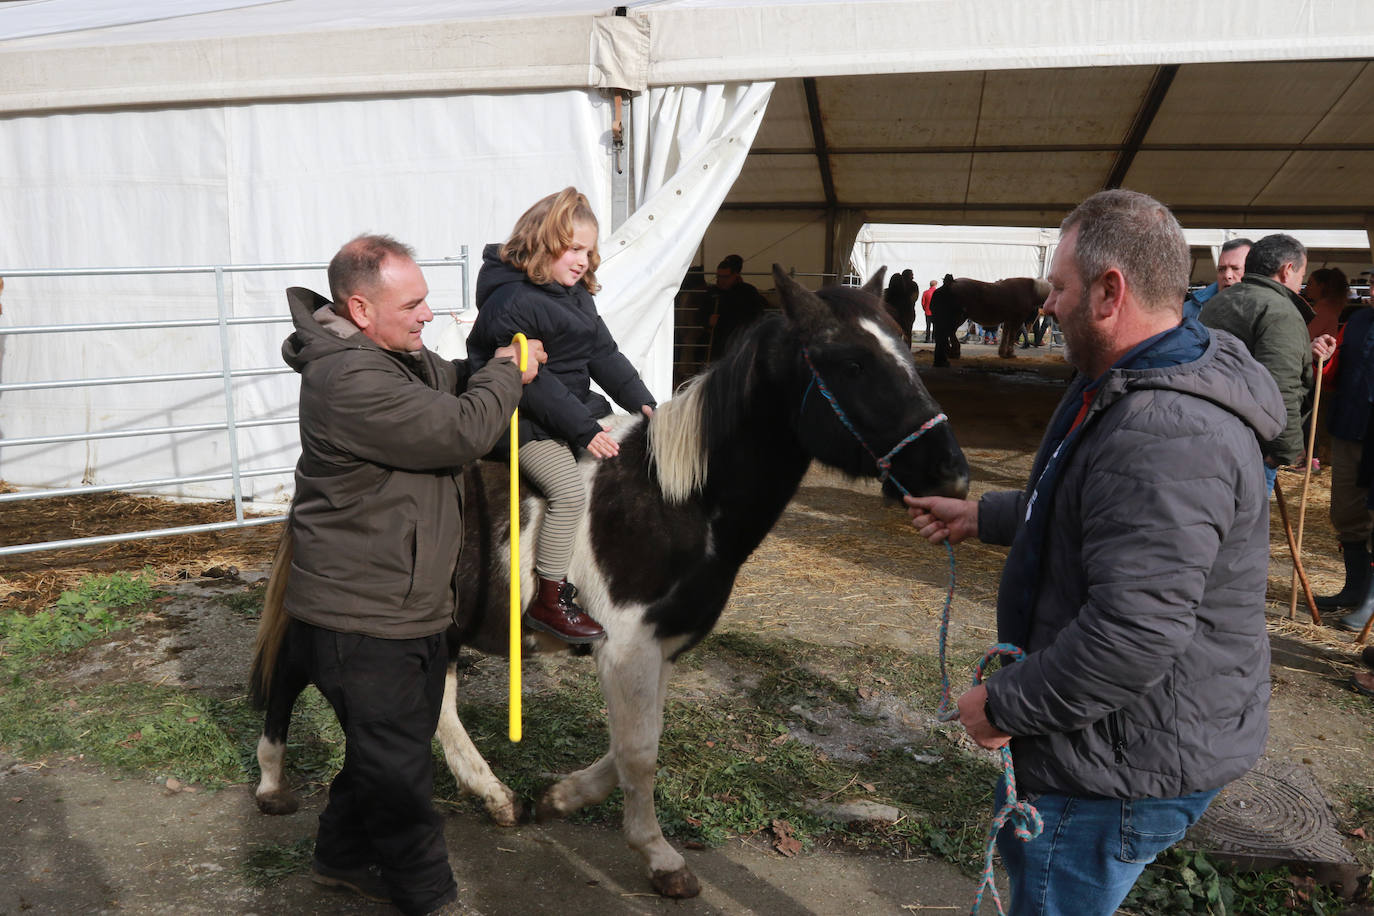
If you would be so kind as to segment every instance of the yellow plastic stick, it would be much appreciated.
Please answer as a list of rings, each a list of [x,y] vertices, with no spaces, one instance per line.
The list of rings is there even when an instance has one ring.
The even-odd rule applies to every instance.
[[[520,528],[518,408],[513,412],[510,427],[510,577],[509,662],[510,666],[509,685],[509,740],[519,742],[522,737],[521,698],[521,627],[522,605],[521,601]],[[521,371],[525,371],[528,357],[527,340],[524,334],[516,333],[511,344],[519,349],[518,365]]]

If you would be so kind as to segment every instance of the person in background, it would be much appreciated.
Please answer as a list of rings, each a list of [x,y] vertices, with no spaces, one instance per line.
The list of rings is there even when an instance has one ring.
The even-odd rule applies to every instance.
[[[1223,786],[1247,772],[1263,752],[1267,735],[1270,654],[1264,614],[1269,554],[1269,512],[1258,442],[1276,437],[1285,423],[1284,405],[1273,379],[1236,339],[1180,317],[1191,260],[1182,229],[1166,207],[1143,194],[1118,189],[1093,195],[1066,217],[1048,275],[1053,288],[1043,308],[1062,326],[1066,360],[1079,370],[1050,421],[1025,491],[992,491],[975,500],[905,497],[914,528],[933,543],[977,539],[1010,547],[997,595],[998,641],[1024,648],[1026,655],[958,697],[958,719],[973,740],[987,749],[1012,744],[1018,791],[1043,817],[1043,832],[1024,843],[1009,822],[996,837],[1016,916],[1110,916],[1149,862],[1184,836]]]
[[[927,288],[921,295],[921,305],[925,319],[924,343],[930,343],[931,341],[933,322],[931,306],[931,301],[939,283],[935,280],[930,280]]]
[[[1368,509],[1369,487],[1361,478],[1361,458],[1374,403],[1374,308],[1359,305],[1340,329],[1337,350],[1324,369],[1324,418],[1330,437],[1331,462],[1330,521],[1337,534],[1344,566],[1344,584],[1336,594],[1315,597],[1318,608],[1325,611],[1361,607],[1340,623],[1359,630],[1368,618],[1374,603],[1370,593],[1371,575],[1370,537],[1374,530],[1374,519]]]
[[[1255,358],[1269,370],[1284,398],[1289,420],[1279,435],[1264,444],[1264,462],[1269,489],[1273,489],[1278,467],[1298,462],[1304,452],[1303,425],[1304,403],[1315,385],[1314,359],[1328,359],[1335,346],[1335,339],[1326,334],[1312,341],[1307,335],[1307,323],[1314,313],[1300,293],[1308,259],[1303,244],[1288,234],[1275,233],[1256,241],[1247,255],[1244,278],[1205,302],[1197,316],[1205,326],[1226,331],[1240,339]]]
[[[1347,277],[1339,267],[1314,270],[1302,292],[1312,308],[1314,315],[1307,325],[1309,338],[1314,340],[1323,335],[1335,336],[1345,320],[1349,301],[1350,288]]]
[[[714,361],[729,352],[732,342],[740,332],[758,320],[767,308],[767,301],[757,288],[742,278],[743,258],[736,253],[723,258],[716,269],[716,283],[708,287],[707,308],[703,323],[709,334],[709,360]]]
[[[1253,242],[1246,238],[1239,238],[1226,241],[1219,252],[1217,263],[1217,281],[1190,294],[1185,300],[1183,311],[1184,317],[1197,317],[1202,305],[1219,292],[1236,284],[1243,278],[1245,271],[1245,261]]]

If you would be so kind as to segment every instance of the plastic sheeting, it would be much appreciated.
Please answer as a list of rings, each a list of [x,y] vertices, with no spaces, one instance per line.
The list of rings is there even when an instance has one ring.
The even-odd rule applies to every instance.
[[[927,289],[930,280],[942,281],[945,274],[988,281],[1012,277],[1039,277],[1057,238],[1057,230],[1033,228],[946,226],[906,226],[871,224],[860,230],[851,259],[856,272],[866,278],[879,267],[886,265],[890,274],[910,268],[921,290]]]
[[[767,101],[769,85],[665,89],[644,99],[641,209],[610,236],[610,105],[600,92],[585,91],[257,104],[13,118],[0,138],[0,247],[10,268],[59,268],[322,262],[358,232],[385,232],[413,245],[421,258],[451,257],[468,245],[474,281],[483,244],[504,239],[518,215],[538,198],[571,184],[585,191],[602,221],[603,291],[597,301],[614,333],[660,399],[669,396],[672,297],[697,241],[737,173]],[[134,384],[0,393],[0,432],[6,439],[223,421],[223,385],[218,381]],[[215,329],[166,329],[0,337],[0,379],[18,382],[215,370],[222,364]],[[211,275],[8,279],[0,323],[13,326],[216,317],[215,281]],[[13,485],[45,487],[117,483],[228,471],[227,437],[221,432],[8,448],[0,452],[0,477]],[[298,284],[328,293],[323,271],[227,274],[225,283],[231,316],[284,315],[284,287]],[[291,374],[242,379],[234,387],[237,420],[294,414],[298,380]],[[299,448],[294,425],[241,430],[240,459],[248,469],[293,465]],[[231,364],[238,369],[281,366],[279,351],[288,324],[231,328]],[[457,268],[426,268],[434,308],[463,307],[463,276]],[[262,500],[289,496],[290,477],[246,479],[244,495]],[[430,346],[453,338],[453,319],[440,316],[425,335]],[[182,486],[184,495],[224,497],[227,482]]]
[[[640,76],[652,87],[812,76],[1117,66],[1238,61],[1365,58],[1374,44],[1374,25],[1364,0],[1236,0],[1220,6],[1187,0],[1044,0],[1035,4],[1016,0],[868,0],[653,0],[628,4],[628,17],[645,26],[604,61],[593,49],[594,21],[608,15],[616,4],[599,0],[409,0],[395,5],[359,0],[280,0],[274,3],[191,0],[192,15],[169,15],[163,0],[127,0],[112,14],[100,0],[47,0],[43,3],[0,5],[0,36],[25,36],[0,43],[0,111],[349,94],[581,88],[596,84],[605,71]]]

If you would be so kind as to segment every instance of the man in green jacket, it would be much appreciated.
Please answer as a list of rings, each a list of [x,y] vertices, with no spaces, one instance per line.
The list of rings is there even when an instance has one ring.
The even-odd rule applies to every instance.
[[[1313,357],[1328,358],[1336,343],[1328,334],[1310,341],[1306,326],[1314,313],[1300,294],[1308,261],[1304,246],[1294,237],[1276,232],[1255,242],[1246,258],[1244,279],[1218,293],[1204,304],[1198,318],[1206,326],[1235,334],[1274,378],[1283,397],[1287,414],[1286,426],[1276,439],[1262,443],[1267,483],[1272,492],[1279,466],[1295,464],[1304,452],[1302,430],[1304,401],[1314,382]]]
[[[543,347],[532,341],[529,368],[522,374],[508,346],[471,377],[465,361],[446,361],[422,345],[421,330],[434,317],[426,301],[429,290],[411,249],[388,236],[358,236],[340,249],[328,268],[333,303],[308,290],[293,287],[287,293],[295,329],[283,345],[283,357],[301,376],[299,423],[302,448],[289,524],[294,552],[283,603],[291,619],[286,645],[336,712],[346,739],[344,766],[331,784],[328,804],[320,817],[312,878],[323,885],[343,887],[411,914],[433,913],[459,905],[439,817],[433,806],[431,742],[442,701],[448,654],[444,633],[456,608],[454,582],[462,536],[461,469],[493,448],[538,366]]]

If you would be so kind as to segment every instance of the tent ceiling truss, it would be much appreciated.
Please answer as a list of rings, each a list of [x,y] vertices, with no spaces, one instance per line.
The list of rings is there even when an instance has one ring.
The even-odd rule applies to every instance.
[[[744,171],[723,208],[730,210],[813,211],[829,215],[846,208],[884,214],[887,221],[1012,224],[1057,219],[1095,190],[1125,186],[1145,191],[1169,203],[1184,221],[1196,226],[1284,225],[1296,220],[1313,227],[1365,228],[1374,210],[1374,62],[1365,59],[1075,68],[1033,71],[809,77],[780,81]]]

